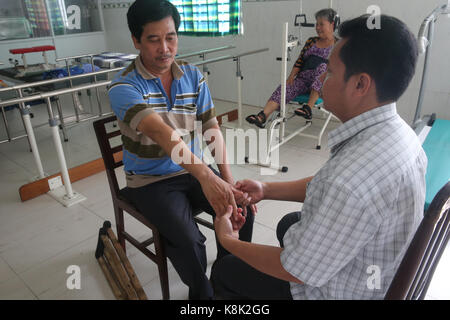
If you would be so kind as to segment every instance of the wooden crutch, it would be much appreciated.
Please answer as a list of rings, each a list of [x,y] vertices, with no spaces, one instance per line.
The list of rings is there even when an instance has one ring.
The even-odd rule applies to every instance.
[[[102,233],[100,229],[98,240],[97,247],[95,254],[95,256],[112,290],[115,297],[119,300],[123,300],[127,299],[127,295],[120,285],[118,280],[112,271],[109,262],[105,259],[104,254],[104,246],[103,242],[100,237]]]
[[[105,221],[103,225],[103,229],[105,229],[109,238],[111,241],[128,275],[132,285],[137,295],[140,300],[148,300],[148,299],[137,276],[134,271],[134,270],[117,238],[111,228],[111,224],[109,221]]]

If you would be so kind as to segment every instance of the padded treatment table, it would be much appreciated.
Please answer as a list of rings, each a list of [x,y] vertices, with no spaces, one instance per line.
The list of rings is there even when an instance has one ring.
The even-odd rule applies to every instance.
[[[450,120],[436,119],[432,125],[424,127],[424,130],[429,130],[423,143],[423,148],[428,158],[428,163],[426,177],[426,189],[425,210],[426,210],[437,193],[450,179]]]

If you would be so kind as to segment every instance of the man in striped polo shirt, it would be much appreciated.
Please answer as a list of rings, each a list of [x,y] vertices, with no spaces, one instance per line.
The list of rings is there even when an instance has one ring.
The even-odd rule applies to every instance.
[[[227,161],[225,144],[216,119],[214,106],[205,80],[198,68],[181,61],[174,61],[177,50],[177,32],[180,22],[180,17],[176,7],[166,0],[137,0],[128,8],[127,19],[134,46],[141,53],[130,66],[116,75],[109,88],[109,97],[113,111],[117,116],[124,146],[123,159],[127,185],[123,193],[158,229],[165,239],[165,248],[168,256],[183,282],[189,286],[189,299],[209,299],[213,297],[213,291],[206,274],[207,261],[204,243],[206,239],[193,220],[192,208],[200,208],[213,216],[225,213],[227,206],[232,205],[234,214],[233,222],[236,227],[245,222],[244,227],[239,231],[241,240],[250,241],[253,227],[253,214],[243,215],[236,205],[248,203],[245,194],[233,187],[234,181]],[[206,165],[202,160],[201,147],[202,141],[197,141],[195,133],[199,123],[203,131],[212,130],[214,139],[211,152],[215,158],[220,174]],[[217,242],[218,258],[228,252]],[[256,210],[253,206],[247,210]]]

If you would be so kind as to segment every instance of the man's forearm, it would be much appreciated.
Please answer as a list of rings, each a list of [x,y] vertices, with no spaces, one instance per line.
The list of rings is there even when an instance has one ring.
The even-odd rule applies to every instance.
[[[234,180],[231,171],[228,161],[226,150],[226,145],[222,134],[218,125],[214,125],[214,126],[205,131],[204,134],[208,148],[210,149],[211,154],[214,158],[217,165],[222,178],[229,183],[234,184]]]
[[[142,120],[138,127],[139,131],[148,136],[157,143],[174,162],[178,164],[192,174],[196,179],[200,181],[203,179],[208,177],[208,175],[213,174],[203,161],[198,158],[191,151],[179,135],[169,126],[160,119],[158,115],[152,115]]]
[[[288,201],[304,202],[306,195],[306,191],[307,185],[313,178],[313,176],[294,181],[282,182],[268,182],[263,184],[264,199]]]
[[[282,265],[280,256],[283,249],[279,247],[257,244],[246,242],[228,236],[221,238],[221,243],[225,249],[240,259],[259,271],[279,279],[291,282],[295,282],[300,284],[304,284],[301,281],[285,270]]]

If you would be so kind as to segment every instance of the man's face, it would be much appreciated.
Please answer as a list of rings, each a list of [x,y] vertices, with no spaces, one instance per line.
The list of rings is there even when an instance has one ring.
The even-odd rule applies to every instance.
[[[161,20],[148,23],[144,26],[140,41],[138,42],[136,38],[132,37],[136,49],[140,51],[141,58],[144,65],[149,72],[156,75],[170,70],[171,65],[177,52],[178,40],[174,22],[172,17],[170,16]]]
[[[342,119],[340,115],[344,112],[346,107],[348,107],[348,92],[346,82],[344,81],[345,67],[339,56],[340,51],[346,40],[340,40],[333,49],[330,55],[327,70],[321,77],[323,85],[322,88],[322,95],[325,108],[341,119]]]

